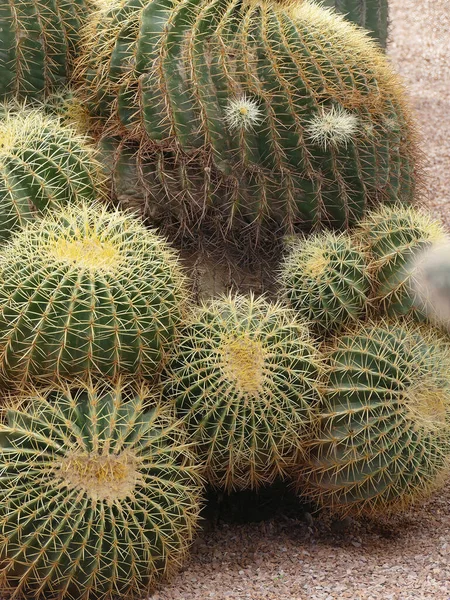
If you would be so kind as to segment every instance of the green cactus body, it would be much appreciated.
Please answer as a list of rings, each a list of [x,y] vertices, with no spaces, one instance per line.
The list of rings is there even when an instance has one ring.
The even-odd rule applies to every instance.
[[[373,202],[411,201],[414,193],[415,143],[402,88],[380,49],[360,30],[340,16],[308,2],[280,4],[273,2],[238,2],[231,0],[172,2],[165,0],[130,0],[126,2],[110,2],[95,13],[84,33],[84,48],[76,74],[92,110],[108,120],[108,134],[127,135],[149,149],[148,159],[154,163],[148,187],[157,204],[170,194],[177,198],[180,225],[191,230],[209,221],[218,232],[236,239],[250,237],[255,245],[264,233],[267,241],[281,231],[310,228],[324,221],[341,228],[358,220]]]
[[[171,345],[175,329],[181,319],[187,295],[177,257],[162,238],[147,229],[133,217],[118,211],[110,213],[104,208],[82,204],[47,216],[17,234],[0,258],[0,367],[6,379],[51,378],[67,375],[85,375],[92,372],[112,376],[125,372],[140,373],[153,376]]]
[[[322,0],[321,4],[326,7],[334,8],[341,13],[343,13],[347,19],[355,23],[368,30],[371,36],[375,39],[385,48],[387,44],[389,17],[389,7],[388,0]]]
[[[78,34],[87,11],[87,2],[83,0],[21,0],[20,2],[2,1],[0,5],[0,100],[10,98],[38,99],[44,97],[58,87],[65,84],[71,71],[79,40]]]
[[[422,500],[444,483],[449,473],[450,445],[450,358],[447,342],[430,329],[411,324],[383,323],[362,325],[336,340],[328,355],[327,377],[321,407],[318,432],[311,446],[306,466],[302,468],[298,483],[298,490],[328,509],[343,514],[365,514],[378,516],[406,509],[410,505]]]
[[[364,314],[370,288],[370,282],[367,271],[365,255],[346,234],[338,234],[330,232],[295,242],[283,264],[281,271],[281,283],[283,292],[289,303],[300,316],[321,329],[328,329],[359,318]]]
[[[2,533],[0,548],[2,583],[14,596],[54,599],[110,599],[120,597],[144,596],[157,579],[179,564],[192,538],[199,510],[200,480],[184,438],[184,434],[171,409],[158,403],[144,383],[119,381],[115,383],[61,383],[52,387],[22,392],[18,403],[6,411],[6,419],[0,424],[0,461],[2,476],[0,495],[0,525]]]
[[[49,117],[37,110],[6,107],[0,122],[0,241],[7,240],[12,232],[34,219],[37,213],[53,208],[83,200],[93,200],[101,195],[105,177],[102,173],[102,168],[96,159],[94,149],[88,143],[86,138],[76,134],[72,128],[61,125],[58,119]]]
[[[369,259],[369,269],[375,282],[374,296],[376,305],[389,316],[402,316],[410,314],[421,320],[424,318],[421,301],[417,296],[414,284],[414,273],[411,269],[417,256],[427,247],[434,243],[444,242],[447,238],[445,230],[441,223],[428,214],[416,209],[398,206],[384,208],[368,215],[355,234],[366,246]]]
[[[211,485],[228,490],[252,488],[273,482],[277,476],[283,476],[302,454],[304,440],[309,435],[315,406],[317,402],[318,354],[305,325],[295,321],[290,311],[278,305],[272,305],[262,299],[241,296],[220,298],[198,309],[182,332],[172,359],[169,364],[165,390],[166,397],[175,400],[180,414],[186,421],[189,433],[196,443],[201,460],[206,466],[206,476]]]

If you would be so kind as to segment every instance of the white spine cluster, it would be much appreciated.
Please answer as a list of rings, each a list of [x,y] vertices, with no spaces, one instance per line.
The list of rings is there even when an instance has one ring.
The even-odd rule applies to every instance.
[[[234,131],[243,130],[245,131],[250,130],[261,122],[263,118],[261,109],[259,107],[257,101],[247,98],[245,95],[240,98],[230,100],[225,111],[225,120],[230,130]]]
[[[329,146],[346,146],[358,131],[359,125],[359,120],[357,116],[339,106],[334,106],[328,109],[322,108],[319,114],[315,115],[308,123],[305,129],[307,138],[313,143],[320,146],[326,150]]]

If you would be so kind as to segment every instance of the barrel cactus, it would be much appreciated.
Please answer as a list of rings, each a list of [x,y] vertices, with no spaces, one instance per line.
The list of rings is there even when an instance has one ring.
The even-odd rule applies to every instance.
[[[22,0],[18,2],[0,2],[0,100],[12,97],[17,98],[38,99],[44,97],[60,86],[65,84],[71,73],[79,39],[79,31],[88,10],[88,0]]]
[[[388,0],[322,0],[323,6],[334,8],[345,15],[347,19],[361,26],[369,31],[370,35],[380,43],[384,47],[386,47],[388,34],[388,21],[389,9]]]
[[[170,347],[175,330],[182,316],[186,299],[184,280],[176,255],[160,237],[145,228],[137,219],[121,211],[110,212],[104,207],[81,204],[47,215],[38,222],[30,224],[17,234],[0,256],[0,370],[6,379],[51,378],[67,375],[85,375],[97,372],[111,377],[126,371],[154,375]]]
[[[191,438],[197,445],[199,457],[206,467],[205,476],[213,486],[226,490],[252,488],[273,482],[277,476],[282,476],[297,462],[303,451],[304,441],[310,432],[314,409],[317,399],[317,383],[319,367],[318,353],[305,325],[295,320],[288,309],[251,296],[224,296],[200,307],[192,316],[181,332],[176,351],[169,363],[164,389],[165,396],[176,402],[180,416],[185,419]]]
[[[275,240],[280,232],[312,227],[323,221],[340,228],[358,220],[373,202],[411,201],[415,185],[415,141],[402,87],[383,54],[363,31],[334,13],[309,2],[237,2],[233,0],[170,2],[166,0],[113,0],[97,10],[84,32],[83,52],[75,75],[93,112],[106,121],[108,135],[125,135],[141,143],[152,166],[146,176],[153,201],[186,232],[207,223],[215,233],[242,243]],[[177,200],[176,211],[167,210],[168,196]]]
[[[359,318],[364,314],[370,289],[370,281],[368,276],[365,255],[348,235],[328,232],[297,241],[293,244],[282,266],[280,277],[283,293],[291,306],[302,317],[322,330],[326,330]]]
[[[320,409],[319,428],[297,482],[301,492],[322,506],[341,514],[364,514],[378,516],[403,510],[409,506],[426,498],[443,483],[449,474],[450,458],[450,357],[448,343],[434,331],[412,324],[402,326],[397,323],[375,323],[361,325],[350,330],[333,344],[328,355],[327,377]]]
[[[389,316],[412,315],[419,319],[423,319],[422,304],[415,291],[413,266],[415,258],[430,244],[444,242],[447,238],[443,225],[429,214],[419,209],[401,206],[386,206],[368,215],[355,234],[366,244],[369,260],[369,268],[375,282],[374,294],[376,305]]]
[[[104,177],[102,168],[96,158],[94,150],[86,138],[78,134],[70,127],[62,125],[58,118],[48,116],[39,110],[29,110],[19,105],[3,107],[0,117],[0,242],[8,239],[12,232],[34,218],[37,213],[80,200],[92,200],[101,196]]]
[[[2,584],[17,596],[56,599],[108,599],[146,594],[155,581],[179,563],[186,551],[194,533],[199,509],[199,479],[198,470],[186,445],[184,432],[174,417],[173,410],[159,403],[145,384],[119,380],[115,383],[64,383],[22,393],[18,402],[6,411],[6,418],[0,425],[0,467],[2,474],[0,497],[0,551]]]

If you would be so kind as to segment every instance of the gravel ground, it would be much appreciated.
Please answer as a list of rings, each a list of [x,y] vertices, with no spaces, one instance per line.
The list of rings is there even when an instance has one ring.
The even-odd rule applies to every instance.
[[[388,523],[360,523],[353,521],[343,524],[278,518],[265,523],[242,525],[220,524],[203,532],[194,545],[190,558],[173,580],[152,596],[152,600],[387,600],[450,600],[450,485],[441,495],[424,507],[411,512],[400,520]],[[426,204],[450,224],[450,117],[450,0],[391,0],[392,27],[389,52],[398,69],[406,79],[421,128],[426,162]]]

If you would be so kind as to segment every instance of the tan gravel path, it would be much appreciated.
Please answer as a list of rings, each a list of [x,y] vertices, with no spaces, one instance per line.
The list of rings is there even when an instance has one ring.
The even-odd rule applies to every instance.
[[[450,600],[450,485],[447,490],[426,506],[391,524],[359,524],[353,521],[339,533],[322,521],[310,523],[288,519],[259,524],[238,525],[222,525],[201,534],[193,547],[191,557],[177,576],[152,596],[154,600]],[[426,155],[427,204],[450,224],[450,0],[391,0],[392,16],[390,55],[410,87],[412,99],[422,131],[424,151]]]

